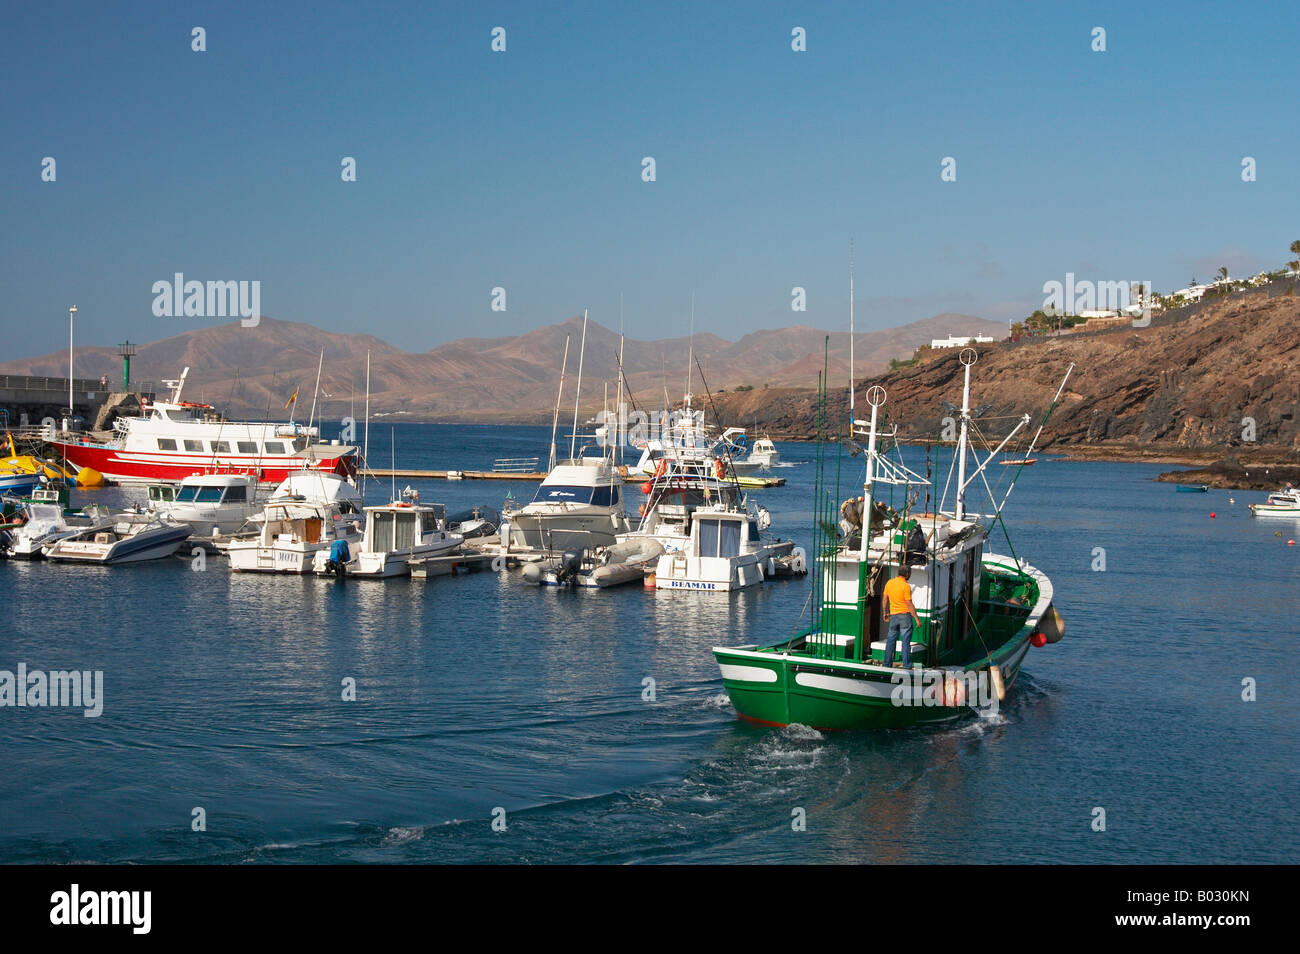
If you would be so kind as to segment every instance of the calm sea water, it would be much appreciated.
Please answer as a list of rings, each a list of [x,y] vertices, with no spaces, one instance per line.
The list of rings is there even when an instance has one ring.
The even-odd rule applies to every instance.
[[[572,593],[528,586],[514,573],[378,582],[231,575],[220,559],[195,573],[186,559],[104,569],[0,561],[6,617],[0,635],[0,668],[104,670],[104,714],[88,719],[75,709],[0,708],[0,860],[11,862],[1088,862],[1297,862],[1297,644],[1300,576],[1300,522],[1252,520],[1244,506],[1262,493],[1177,494],[1147,465],[1048,462],[1023,471],[1006,513],[1014,550],[1051,575],[1069,632],[1063,642],[1032,652],[999,717],[935,729],[856,734],[760,729],[739,722],[726,698],[709,646],[774,638],[795,630],[809,595],[809,581],[777,581],[733,596],[624,589]],[[488,468],[495,457],[547,456],[544,428],[396,425],[397,460],[408,467]],[[779,534],[808,542],[814,446],[783,444],[787,487],[757,493]],[[458,508],[531,494],[532,484],[415,482],[423,498]],[[386,463],[392,431],[372,426],[371,457]],[[342,702],[342,680],[356,679],[357,701]],[[841,472],[845,496],[858,476],[855,463]],[[206,812],[206,833],[190,828],[195,807]],[[1245,678],[1256,680],[1257,701],[1241,700]],[[1106,831],[1093,831],[1094,808],[1105,809]],[[643,701],[644,679],[655,680],[656,701]],[[908,463],[923,470],[924,452],[908,449]],[[806,830],[791,826],[801,808]]]

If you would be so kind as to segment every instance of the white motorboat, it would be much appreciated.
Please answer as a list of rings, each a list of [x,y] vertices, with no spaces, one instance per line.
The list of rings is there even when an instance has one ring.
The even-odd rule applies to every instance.
[[[148,509],[174,522],[188,523],[199,535],[212,535],[214,526],[219,534],[229,534],[243,526],[260,508],[256,500],[257,479],[249,474],[214,473],[194,475],[184,478],[177,489],[167,485],[150,486]]]
[[[755,441],[750,452],[746,458],[746,462],[756,465],[760,469],[768,471],[780,463],[780,455],[772,441],[765,437]]]
[[[624,508],[621,477],[608,457],[580,457],[575,460],[561,461],[545,478],[532,502],[519,509],[502,509],[502,518],[509,526],[510,547],[561,551],[571,547],[590,548],[613,545],[618,536],[632,530]]]
[[[750,537],[750,522],[746,512],[723,504],[697,508],[692,514],[690,536],[686,544],[675,551],[659,557],[655,571],[656,589],[719,591],[741,589],[762,582],[773,558],[762,545]]]
[[[6,555],[18,559],[43,559],[44,549],[63,539],[81,534],[90,529],[99,530],[111,529],[116,519],[106,513],[101,515],[97,509],[81,513],[65,513],[61,503],[35,500],[27,502],[22,509],[23,523],[9,531]]]
[[[464,539],[463,535],[448,530],[445,507],[439,504],[423,505],[405,500],[380,506],[365,507],[366,523],[362,538],[355,548],[349,543],[351,560],[344,565],[346,575],[381,578],[410,574],[410,561],[437,556],[459,548]],[[313,555],[313,571],[318,574],[329,574],[330,553],[322,548]]]
[[[719,478],[703,460],[692,462],[665,462],[659,474],[641,487],[647,498],[641,509],[641,519],[637,529],[619,538],[622,543],[645,538],[656,540],[668,554],[691,547],[694,515],[700,510],[723,510],[741,513],[745,519],[744,547],[759,557],[761,563],[789,555],[793,550],[793,541],[768,537],[766,533],[770,525],[770,515],[764,507],[752,505],[733,480]]]
[[[1264,503],[1250,504],[1250,510],[1255,517],[1300,517],[1300,490],[1289,486],[1284,489],[1270,494]]]
[[[273,493],[262,512],[248,521],[253,533],[230,540],[224,547],[235,572],[262,572],[301,574],[311,572],[316,552],[329,550],[335,540],[345,539],[351,548],[361,541],[360,520],[362,501],[355,487],[337,475],[315,471],[301,471],[289,476]]]
[[[84,562],[110,565],[114,564],[155,560],[170,556],[193,533],[190,525],[170,523],[152,514],[123,513],[118,515],[110,526],[91,526],[74,535],[60,539],[44,549],[47,559],[57,562]]]

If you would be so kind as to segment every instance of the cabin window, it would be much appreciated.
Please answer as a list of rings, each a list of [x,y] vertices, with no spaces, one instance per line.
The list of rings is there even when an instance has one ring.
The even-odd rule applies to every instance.
[[[394,512],[381,510],[371,512],[371,530],[367,544],[367,549],[371,552],[380,552],[393,549],[392,542],[394,538]]]
[[[544,485],[539,490],[533,502],[562,502],[582,504],[587,504],[591,502],[593,488],[589,487],[560,485]]]
[[[607,507],[611,505],[612,497],[612,488],[609,486],[598,486],[593,490],[591,501],[591,505],[599,507]]]
[[[174,499],[178,502],[194,502],[199,488],[195,486],[182,486],[177,492]]]
[[[284,443],[276,441],[277,442],[266,442],[264,445],[264,449],[267,454],[281,455],[285,454]]]
[[[201,440],[184,439],[184,447],[187,452],[203,452],[203,444]]]
[[[211,449],[213,453],[230,453],[230,443],[227,441],[211,441]]]
[[[718,548],[719,528],[717,520],[698,520],[700,554],[703,558],[716,556]]]
[[[157,441],[159,451],[173,451],[177,450],[177,445],[174,439],[160,438]]]
[[[245,486],[232,486],[227,488],[224,500],[227,502],[246,502],[247,498]]]
[[[421,525],[422,533],[426,535],[432,534],[438,531],[436,514],[432,512],[421,512]]]
[[[395,549],[408,549],[414,546],[416,523],[416,513],[401,513],[396,515],[395,534]]]
[[[741,524],[736,521],[722,521],[719,530],[718,556],[726,558],[734,557],[739,555],[741,532]]]
[[[238,441],[237,446],[238,452],[242,454],[257,454],[257,446],[255,442],[247,441]]]
[[[198,492],[196,498],[196,502],[205,503],[217,503],[221,501],[222,497],[222,488],[218,486],[212,487],[197,487]]]

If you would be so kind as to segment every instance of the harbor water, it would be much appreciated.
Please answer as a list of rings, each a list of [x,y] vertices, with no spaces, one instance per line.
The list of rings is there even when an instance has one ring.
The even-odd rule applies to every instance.
[[[1033,650],[999,712],[931,728],[856,734],[743,724],[729,705],[709,647],[775,640],[795,632],[806,613],[812,577],[778,580],[732,595],[624,589],[568,591],[526,585],[516,570],[386,582],[230,574],[223,557],[180,557],[109,568],[0,561],[5,617],[0,636],[0,669],[103,671],[103,714],[87,718],[78,708],[0,708],[0,859],[6,862],[387,863],[456,862],[869,862],[1296,863],[1300,830],[1291,806],[1300,774],[1299,715],[1292,654],[1300,623],[1300,521],[1251,519],[1246,505],[1266,495],[1241,491],[1188,495],[1150,479],[1167,466],[1046,461],[1022,471],[1004,515],[1014,552],[1049,574],[1068,629],[1063,642]],[[372,423],[370,455],[386,467],[394,438],[399,466],[490,470],[494,458],[547,457],[547,428]],[[787,486],[752,493],[772,513],[772,533],[810,543],[815,445],[780,443]],[[405,481],[452,513],[482,503],[499,509],[507,492],[528,500],[534,485],[483,481]],[[844,459],[840,495],[860,493],[860,459]],[[114,487],[76,497],[118,505],[143,493]],[[1004,489],[1015,468],[992,466],[988,478]],[[908,466],[925,473],[925,450],[907,448]],[[366,489],[372,503],[391,495],[388,481]],[[1009,552],[1000,527],[989,549]]]

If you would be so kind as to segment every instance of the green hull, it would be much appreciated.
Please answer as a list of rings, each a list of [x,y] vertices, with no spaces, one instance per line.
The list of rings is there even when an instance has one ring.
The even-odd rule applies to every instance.
[[[962,717],[971,711],[967,705],[943,705],[937,687],[939,677],[930,670],[935,688],[926,699],[925,684],[927,670],[915,670],[912,684],[899,685],[901,669],[888,670],[883,667],[818,660],[798,655],[778,655],[755,648],[715,649],[714,654],[722,670],[724,686],[738,714],[746,720],[770,726],[805,725],[821,730],[901,728]],[[1010,690],[1029,647],[1030,628],[992,654],[999,667],[1004,687]],[[979,675],[980,669],[973,667],[965,671]]]
[[[1036,578],[1026,584],[1029,599],[1022,609],[984,601],[979,636],[983,650],[963,663],[941,662],[941,667],[916,667],[906,680],[903,672],[869,660],[835,659],[836,653],[815,644],[816,636],[807,632],[791,640],[766,646],[716,647],[712,650],[721,670],[724,686],[737,713],[747,721],[774,726],[801,724],[821,730],[900,728],[955,719],[970,714],[972,707],[1001,706],[1031,648],[1031,640],[1044,614],[1050,614],[1051,585],[1040,573],[1026,568]],[[944,689],[944,683],[956,679],[963,681],[961,694]],[[1000,680],[1003,699],[997,698]]]

